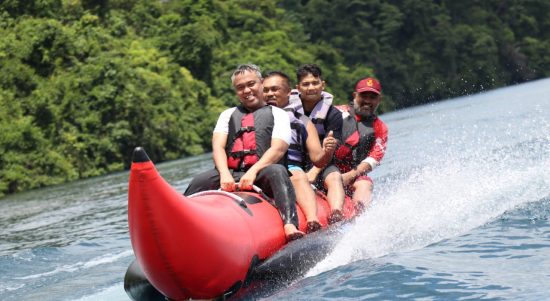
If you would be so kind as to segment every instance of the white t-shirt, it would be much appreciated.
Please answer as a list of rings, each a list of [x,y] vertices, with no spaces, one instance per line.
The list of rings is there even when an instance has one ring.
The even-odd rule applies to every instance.
[[[291,134],[290,121],[287,113],[283,110],[277,107],[272,107],[272,113],[274,117],[274,125],[272,135],[271,137],[280,139],[284,141],[290,145],[291,139]],[[236,107],[227,109],[221,113],[219,117],[216,125],[213,132],[216,133],[223,133],[228,134],[229,128],[229,124],[230,118],[232,114],[236,109]]]

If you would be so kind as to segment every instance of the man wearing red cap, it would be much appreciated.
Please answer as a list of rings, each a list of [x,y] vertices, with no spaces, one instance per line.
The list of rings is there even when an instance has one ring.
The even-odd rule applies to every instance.
[[[342,112],[343,121],[342,138],[344,142],[338,147],[335,153],[335,163],[341,172],[346,193],[352,196],[357,211],[362,212],[371,201],[373,185],[373,181],[367,174],[379,165],[385,153],[388,131],[386,125],[374,114],[381,100],[381,85],[375,78],[366,77],[357,82],[353,96],[352,104],[338,107]]]

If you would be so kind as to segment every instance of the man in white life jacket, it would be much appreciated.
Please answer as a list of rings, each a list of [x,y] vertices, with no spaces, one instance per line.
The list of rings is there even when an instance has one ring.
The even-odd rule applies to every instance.
[[[296,90],[291,91],[290,102],[300,102],[302,105],[301,113],[309,117],[317,129],[319,136],[319,141],[322,141],[331,131],[334,138],[341,142],[342,117],[341,112],[332,105],[333,96],[329,93],[324,91],[325,83],[322,78],[322,71],[317,65],[311,64],[307,64],[298,68],[296,73],[297,77],[297,81]],[[343,187],[342,177],[338,168],[330,162],[324,169],[314,166],[309,159],[307,176],[310,182],[315,184],[319,189],[326,189],[328,201],[332,211],[329,217],[329,223],[334,223],[342,220],[343,216],[342,211],[345,195]]]
[[[302,106],[301,102],[289,102],[289,98],[291,90],[290,79],[285,73],[278,71],[273,71],[265,74],[263,83],[265,100],[270,105],[276,106],[283,109],[288,113],[291,125],[292,137],[289,148],[287,152],[287,168],[292,173],[291,180],[296,192],[296,197],[297,201],[304,213],[307,223],[306,229],[308,233],[315,232],[321,228],[317,215],[317,205],[316,196],[304,170],[307,156],[315,166],[322,168],[331,161],[333,153],[337,144],[337,140],[330,133],[321,146],[316,128],[309,118],[299,112]]]
[[[366,77],[357,82],[353,96],[352,105],[337,106],[342,111],[343,123],[342,135],[343,141],[335,153],[335,163],[341,171],[346,193],[352,196],[356,208],[360,213],[370,204],[372,196],[373,181],[367,174],[380,164],[386,150],[388,130],[385,124],[376,116],[375,112],[382,99],[380,83],[375,78]]]
[[[304,233],[298,230],[298,221],[295,192],[291,182],[285,165],[281,164],[290,143],[291,135],[290,123],[287,113],[281,109],[267,105],[264,99],[261,73],[258,67],[252,64],[245,64],[238,67],[231,76],[233,87],[240,101],[240,105],[226,110],[221,113],[213,133],[212,142],[213,156],[215,169],[204,172],[198,175],[192,180],[184,194],[190,195],[200,191],[221,189],[225,191],[233,191],[239,188],[243,190],[251,190],[253,184],[257,185],[269,196],[273,199],[284,223],[284,231],[288,241],[302,237]]]

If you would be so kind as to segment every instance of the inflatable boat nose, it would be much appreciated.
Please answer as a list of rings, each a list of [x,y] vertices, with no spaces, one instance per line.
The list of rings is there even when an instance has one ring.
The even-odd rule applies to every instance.
[[[132,158],[132,162],[136,163],[141,162],[146,162],[150,161],[150,159],[145,151],[143,147],[136,147],[133,152]]]

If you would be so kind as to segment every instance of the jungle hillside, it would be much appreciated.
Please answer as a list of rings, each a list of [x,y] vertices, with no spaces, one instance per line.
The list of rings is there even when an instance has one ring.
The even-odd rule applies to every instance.
[[[255,63],[265,71],[282,70],[295,79],[295,69],[304,63],[315,63],[322,67],[327,87],[339,104],[348,102],[355,82],[363,76],[375,76],[382,82],[384,99],[379,111],[385,112],[550,76],[550,1],[544,0],[438,0],[258,0],[1,0],[0,6],[0,196],[36,188],[123,170],[129,167],[133,147],[144,146],[155,163],[208,152],[212,129],[221,111],[237,103],[230,81],[230,73],[240,63]]]

